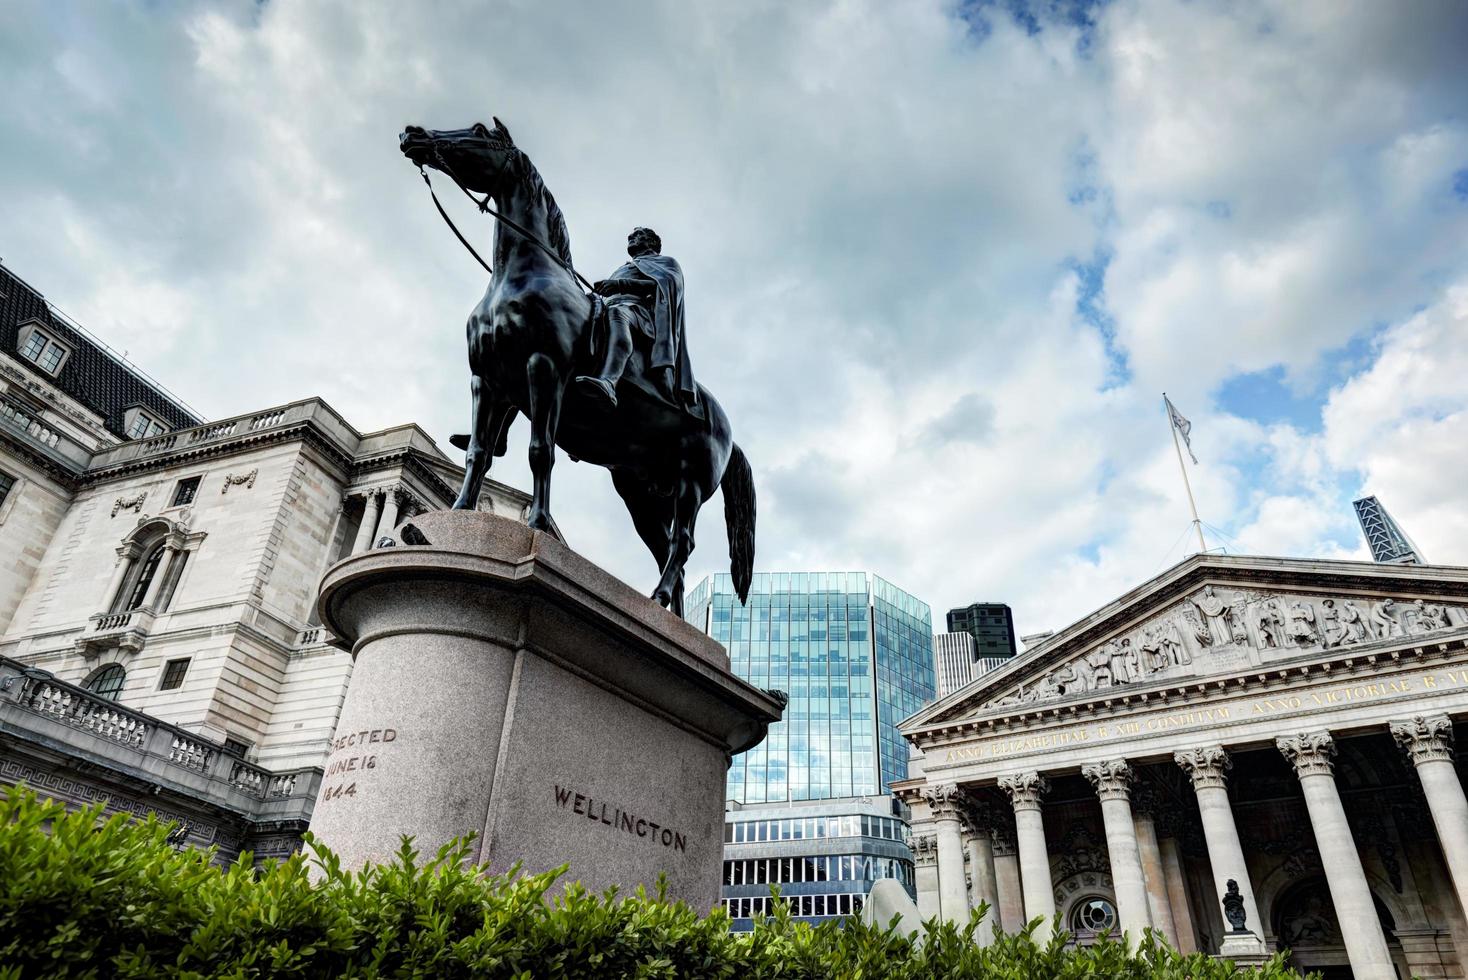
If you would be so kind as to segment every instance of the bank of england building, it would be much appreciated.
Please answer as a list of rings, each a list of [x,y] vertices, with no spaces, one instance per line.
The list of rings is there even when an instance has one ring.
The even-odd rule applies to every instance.
[[[961,920],[982,901],[1005,929],[1054,916],[1083,943],[1107,928],[1137,937],[1150,927],[1183,951],[1199,950],[1249,963],[1287,947],[1296,965],[1335,978],[1460,977],[1468,966],[1468,810],[1453,742],[1468,712],[1468,567],[1198,554],[1044,640],[1016,659],[915,714],[901,725],[914,753],[909,778],[893,787],[912,807],[919,911]]]
[[[221,861],[249,848],[258,859],[294,851],[311,814],[353,662],[315,618],[318,578],[337,559],[366,549],[404,518],[451,504],[463,473],[419,426],[408,424],[362,433],[318,397],[207,421],[47,303],[38,291],[0,264],[0,615],[0,784],[24,783],[74,806],[101,801],[108,813],[156,814],[178,823],[177,843],[218,847]],[[518,519],[529,498],[507,486],[489,483],[479,506]]]

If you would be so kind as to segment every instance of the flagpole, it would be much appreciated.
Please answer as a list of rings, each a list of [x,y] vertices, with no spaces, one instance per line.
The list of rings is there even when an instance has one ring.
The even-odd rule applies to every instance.
[[[1167,396],[1164,391],[1164,409],[1172,436],[1176,453],[1186,492],[1194,527],[1198,537],[1200,553],[1206,553],[1207,549],[1195,503],[1181,452],[1177,429],[1172,412],[1168,406]]]

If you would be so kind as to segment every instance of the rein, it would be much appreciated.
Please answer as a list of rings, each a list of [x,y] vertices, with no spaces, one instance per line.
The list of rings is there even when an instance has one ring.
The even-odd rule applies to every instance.
[[[439,167],[476,206],[479,211],[490,215],[507,225],[546,254],[594,294],[594,287],[585,278],[530,231],[489,206],[490,195],[486,193],[482,200],[475,197],[459,179],[443,159],[435,146],[433,152],[435,160]],[[461,243],[482,267],[493,277],[493,269],[482,258],[456,226],[439,201],[424,166],[419,164],[419,172],[429,190],[436,209]],[[502,162],[501,172],[505,169]]]

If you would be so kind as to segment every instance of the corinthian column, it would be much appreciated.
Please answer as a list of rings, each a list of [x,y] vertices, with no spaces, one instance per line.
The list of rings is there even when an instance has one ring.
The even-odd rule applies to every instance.
[[[1025,919],[1031,921],[1038,917],[1042,920],[1033,935],[1040,943],[1047,941],[1052,931],[1055,903],[1041,808],[1041,799],[1049,784],[1038,772],[1031,771],[999,778],[998,785],[1011,799],[1015,813],[1016,834],[1020,865]]]
[[[1191,778],[1197,799],[1210,863],[1215,883],[1212,900],[1222,915],[1221,901],[1230,880],[1236,882],[1243,901],[1246,928],[1257,933],[1262,932],[1262,925],[1226,788],[1226,774],[1232,762],[1222,746],[1216,745],[1175,753],[1175,761]],[[1250,954],[1263,953],[1262,941]]]
[[[1095,788],[1100,798],[1114,888],[1118,904],[1118,914],[1122,930],[1133,944],[1140,943],[1151,923],[1146,888],[1130,802],[1130,786],[1135,774],[1124,759],[1116,759],[1082,767],[1082,774]]]
[[[1276,739],[1277,747],[1294,766],[1304,792],[1307,808],[1353,975],[1359,980],[1395,980],[1396,976],[1362,865],[1335,783],[1333,772],[1334,740],[1328,731],[1322,730]]]
[[[924,788],[922,792],[935,822],[940,904],[943,919],[961,924],[967,921],[969,913],[960,809],[963,797],[956,783],[943,783]]]
[[[1453,762],[1453,725],[1448,715],[1440,714],[1389,723],[1390,731],[1395,740],[1408,752],[1421,782],[1447,863],[1450,877],[1461,908],[1468,911],[1468,801]]]
[[[988,910],[977,934],[982,945],[986,944],[992,936],[992,930],[1000,924],[1000,907],[998,893],[992,832],[993,818],[987,806],[974,806],[966,813],[969,830],[966,840],[973,889],[971,905],[975,909],[981,904],[988,904]]]
[[[368,491],[364,497],[364,512],[352,549],[352,554],[356,554],[370,549],[374,540],[373,536],[378,523],[380,502],[378,491]]]
[[[384,494],[384,502],[379,524],[379,528],[382,534],[391,534],[398,522],[398,517],[402,494],[400,489],[394,488],[387,490]],[[371,543],[375,544],[376,536],[374,536]]]

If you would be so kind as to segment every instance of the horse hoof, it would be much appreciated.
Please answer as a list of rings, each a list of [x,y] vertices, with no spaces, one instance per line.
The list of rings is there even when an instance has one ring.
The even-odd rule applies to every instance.
[[[527,519],[527,525],[533,530],[547,532],[551,532],[551,523],[548,516],[534,515]]]
[[[654,592],[651,598],[661,606],[667,608],[671,605],[672,599],[671,593],[665,590],[659,589]]]

